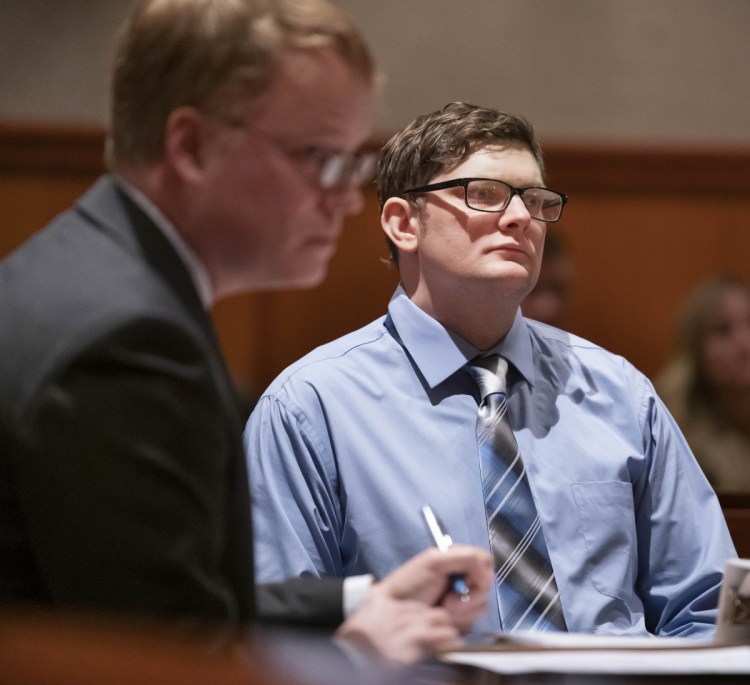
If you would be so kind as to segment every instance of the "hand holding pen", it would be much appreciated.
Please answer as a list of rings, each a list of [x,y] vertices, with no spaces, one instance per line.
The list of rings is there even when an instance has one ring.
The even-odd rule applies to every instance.
[[[486,549],[460,544],[452,544],[441,531],[441,547],[431,546],[407,560],[374,585],[372,590],[385,593],[392,598],[400,600],[412,600],[445,610],[453,625],[462,632],[470,630],[475,621],[487,610],[490,587],[494,576],[491,557]],[[462,593],[461,586],[456,587],[452,583],[459,575],[469,593]],[[470,601],[461,601],[465,594],[470,594]],[[447,582],[451,584],[446,592]]]
[[[451,537],[442,530],[436,516],[429,505],[422,506],[422,514],[435,543],[440,552],[446,553],[450,548],[453,543]],[[451,574],[449,578],[449,583],[453,589],[460,597],[461,602],[467,602],[471,600],[470,590],[463,576],[459,574]]]

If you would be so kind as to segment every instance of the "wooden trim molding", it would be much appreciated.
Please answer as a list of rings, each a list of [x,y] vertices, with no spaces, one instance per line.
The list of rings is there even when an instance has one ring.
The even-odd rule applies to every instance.
[[[96,176],[104,170],[103,154],[105,133],[102,128],[0,122],[0,173],[30,173],[48,175],[67,175],[74,176],[87,175]]]
[[[705,192],[711,192],[723,195],[748,195],[750,191],[750,148],[708,148],[698,149],[676,148],[571,145],[567,144],[545,145],[545,161],[551,186],[560,181],[566,192],[609,193],[636,192],[642,194],[676,193],[681,195]]]
[[[721,506],[723,510],[732,509],[742,509],[750,512],[750,493],[744,492],[718,492],[717,495]]]
[[[545,146],[546,165],[551,184],[557,184],[567,192],[608,193],[636,192],[641,193],[689,193],[712,192],[728,195],[747,195],[750,191],[750,148],[714,148],[694,149],[633,146],[580,145],[550,143]],[[104,129],[95,127],[0,122],[0,172],[83,175],[95,175],[103,171]],[[385,139],[373,139],[367,147],[377,150]]]

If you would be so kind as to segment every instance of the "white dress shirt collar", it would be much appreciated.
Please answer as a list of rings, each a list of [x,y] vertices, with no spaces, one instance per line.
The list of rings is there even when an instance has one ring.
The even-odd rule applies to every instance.
[[[189,273],[205,309],[210,309],[213,303],[213,290],[208,272],[205,267],[174,226],[148,197],[121,176],[115,175],[114,180],[130,198],[154,223],[168,240],[179,256]]]

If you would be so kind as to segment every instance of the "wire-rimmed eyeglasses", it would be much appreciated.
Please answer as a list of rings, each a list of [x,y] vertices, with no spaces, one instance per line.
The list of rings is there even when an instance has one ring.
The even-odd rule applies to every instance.
[[[306,158],[317,161],[319,172],[319,184],[324,190],[344,185],[355,185],[360,187],[373,180],[377,163],[377,153],[365,150],[348,153],[327,152],[318,148],[309,148],[302,153]]]
[[[290,148],[271,134],[256,127],[243,119],[230,119],[219,119],[223,124],[235,129],[243,129],[261,137],[292,162],[307,176],[325,190],[347,186],[362,186],[373,180],[377,164],[377,153],[363,148],[353,152],[340,152],[313,145],[296,148]]]
[[[513,196],[517,195],[521,198],[531,217],[546,222],[555,222],[559,220],[568,197],[560,192],[545,187],[536,187],[518,188],[497,179],[479,178],[460,178],[413,188],[403,191],[403,195],[429,192],[454,187],[463,187],[465,206],[478,211],[489,212],[502,212],[507,208]]]
[[[314,146],[309,146],[296,150],[288,150],[278,141],[265,133],[261,133],[283,154],[306,170],[306,173],[316,181],[320,188],[326,190],[348,186],[354,186],[361,187],[373,180],[377,163],[377,153],[366,150],[360,150],[353,152],[337,152]]]

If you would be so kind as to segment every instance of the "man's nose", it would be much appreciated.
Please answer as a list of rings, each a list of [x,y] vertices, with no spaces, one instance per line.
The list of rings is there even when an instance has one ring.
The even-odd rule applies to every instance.
[[[529,211],[520,195],[514,194],[505,210],[500,214],[499,225],[510,228],[517,227],[525,228],[528,224],[531,218]]]

